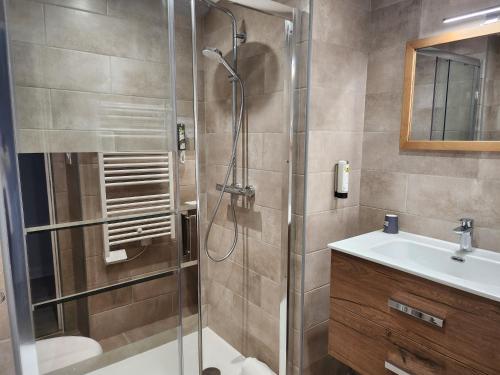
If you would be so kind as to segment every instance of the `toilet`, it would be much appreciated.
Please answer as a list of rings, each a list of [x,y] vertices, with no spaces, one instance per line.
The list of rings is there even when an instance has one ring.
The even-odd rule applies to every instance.
[[[36,342],[36,346],[38,357],[39,371],[43,374],[74,364],[92,357],[97,356],[103,353],[101,345],[96,341],[90,338],[79,336],[62,336],[54,338],[40,340]]]

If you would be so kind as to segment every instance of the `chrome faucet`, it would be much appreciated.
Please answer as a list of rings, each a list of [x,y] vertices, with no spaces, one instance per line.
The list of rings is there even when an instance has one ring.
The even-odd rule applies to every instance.
[[[458,251],[465,252],[469,252],[473,251],[472,245],[473,227],[473,219],[465,218],[460,218],[460,226],[454,229],[455,233],[460,235],[460,250]]]

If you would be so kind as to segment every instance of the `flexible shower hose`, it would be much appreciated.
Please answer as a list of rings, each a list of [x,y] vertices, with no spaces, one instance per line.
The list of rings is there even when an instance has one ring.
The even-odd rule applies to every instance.
[[[239,77],[236,77],[240,85],[241,93],[241,101],[237,127],[233,143],[232,151],[228,167],[216,205],[212,211],[205,235],[204,242],[204,247],[207,257],[214,262],[222,262],[231,256],[235,249],[238,239],[238,233],[237,218],[235,208],[235,201],[238,199],[231,194],[230,204],[234,227],[234,234],[232,243],[229,249],[223,257],[217,258],[211,255],[208,249],[208,241],[212,226],[221,204],[231,173],[232,168],[235,162],[239,137],[242,127],[245,96],[244,89],[244,85],[242,81]]]

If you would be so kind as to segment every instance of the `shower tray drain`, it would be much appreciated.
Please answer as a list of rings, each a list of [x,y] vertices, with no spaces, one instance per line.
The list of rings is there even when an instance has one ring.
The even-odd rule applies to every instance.
[[[207,368],[202,371],[202,375],[221,375],[221,371],[217,368],[213,367],[208,367],[210,368]]]

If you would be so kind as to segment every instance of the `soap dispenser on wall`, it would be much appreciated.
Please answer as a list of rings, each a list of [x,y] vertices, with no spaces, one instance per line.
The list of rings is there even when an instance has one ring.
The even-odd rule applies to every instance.
[[[337,198],[343,199],[347,199],[348,195],[349,182],[349,178],[350,168],[349,161],[343,160],[339,160],[335,167],[334,195]]]

